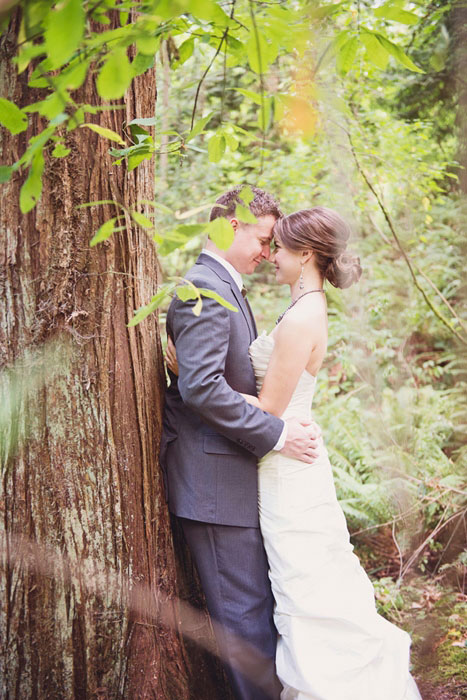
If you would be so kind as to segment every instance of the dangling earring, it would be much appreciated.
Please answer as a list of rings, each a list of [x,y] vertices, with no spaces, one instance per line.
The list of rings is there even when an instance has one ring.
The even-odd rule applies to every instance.
[[[299,289],[302,290],[304,289],[304,280],[303,276],[304,266],[302,262],[301,267],[301,272],[299,280]]]

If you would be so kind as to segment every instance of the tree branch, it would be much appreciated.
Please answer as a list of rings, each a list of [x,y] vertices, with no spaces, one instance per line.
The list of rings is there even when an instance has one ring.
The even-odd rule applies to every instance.
[[[208,66],[204,72],[198,84],[195,97],[192,113],[190,130],[193,130],[194,123],[197,105],[199,97],[200,90],[203,83],[215,60],[219,54],[223,45],[226,40],[229,30],[229,26],[227,26],[222,35],[220,42],[214,55]],[[232,3],[230,18],[232,21],[234,12],[236,0],[233,0]]]

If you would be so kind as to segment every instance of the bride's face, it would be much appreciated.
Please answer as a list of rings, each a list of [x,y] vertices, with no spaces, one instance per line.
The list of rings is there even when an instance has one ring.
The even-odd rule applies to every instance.
[[[301,272],[302,254],[283,247],[278,236],[276,235],[273,242],[273,250],[270,260],[274,264],[276,271],[276,281],[280,284],[286,284],[293,285],[298,279]]]

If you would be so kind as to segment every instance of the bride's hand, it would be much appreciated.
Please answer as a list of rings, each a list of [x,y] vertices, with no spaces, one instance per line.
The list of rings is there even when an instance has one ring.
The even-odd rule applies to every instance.
[[[172,340],[169,335],[165,356],[167,366],[171,372],[177,376],[179,375],[179,372],[175,346]]]

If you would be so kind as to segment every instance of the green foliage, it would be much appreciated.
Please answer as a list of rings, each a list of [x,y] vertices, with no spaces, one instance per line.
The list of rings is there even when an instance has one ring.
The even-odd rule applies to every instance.
[[[195,121],[199,89],[216,58],[229,70],[241,65],[246,70],[247,85],[237,87],[244,97],[259,107],[257,125],[265,133],[284,111],[280,105],[302,97],[287,94],[274,96],[265,93],[264,75],[294,50],[300,58],[313,47],[309,32],[310,17],[325,31],[337,29],[337,39],[330,42],[336,52],[339,74],[344,75],[352,68],[361,46],[365,48],[364,56],[384,70],[389,54],[411,71],[420,70],[388,32],[387,20],[409,24],[420,22],[418,15],[390,2],[379,8],[368,8],[356,24],[351,3],[287,4],[255,4],[246,0],[231,7],[231,18],[219,3],[210,0],[170,3],[164,1],[141,3],[133,15],[131,3],[111,0],[96,5],[78,0],[63,0],[55,4],[33,0],[22,4],[23,13],[16,62],[20,73],[33,63],[29,86],[46,89],[46,97],[21,109],[4,98],[0,103],[0,122],[16,135],[27,128],[27,112],[37,112],[49,122],[36,142],[31,140],[26,151],[17,163],[7,166],[19,170],[34,162],[36,166],[23,198],[25,208],[35,204],[40,195],[38,158],[33,158],[35,150],[49,148],[49,141],[55,141],[58,127],[65,124],[68,131],[84,124],[84,112],[96,110],[91,106],[76,104],[72,94],[97,67],[96,88],[104,100],[120,100],[136,75],[142,74],[151,67],[161,42],[179,37],[173,69],[180,70],[191,61],[215,52],[200,82],[191,115],[191,126],[175,131],[171,151],[182,155],[188,143],[200,137],[215,114],[215,110]],[[222,123],[222,117],[208,140],[208,154],[211,163],[220,163],[238,150],[241,125]],[[121,135],[104,133],[98,124],[85,123],[103,136],[116,141],[125,148],[117,155],[116,165],[126,161],[131,171],[160,148],[149,137],[127,146]],[[65,147],[55,147],[53,157],[66,157]],[[106,29],[112,22],[116,11],[120,16],[120,26]],[[136,57],[130,63],[128,49],[136,46]],[[2,167],[2,180],[7,180],[11,172]],[[259,76],[259,87],[250,88]],[[302,111],[308,103],[302,100]],[[260,157],[264,159],[264,143]],[[96,32],[96,23],[102,26]]]

